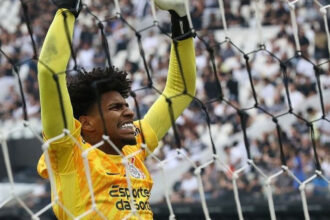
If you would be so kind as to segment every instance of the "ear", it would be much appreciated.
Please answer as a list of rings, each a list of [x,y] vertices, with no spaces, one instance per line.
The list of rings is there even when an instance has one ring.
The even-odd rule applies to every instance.
[[[79,117],[79,120],[81,124],[81,127],[83,134],[85,130],[87,132],[91,132],[95,131],[95,121],[93,117],[91,116],[85,115],[83,115]]]

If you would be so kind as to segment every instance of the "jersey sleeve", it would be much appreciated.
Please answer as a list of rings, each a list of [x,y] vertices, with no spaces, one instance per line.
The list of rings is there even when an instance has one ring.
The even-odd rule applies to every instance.
[[[136,128],[137,138],[137,142],[141,144],[145,144],[148,149],[149,151],[142,151],[144,152],[141,154],[140,154],[142,162],[147,157],[148,153],[150,150],[152,153],[154,150],[158,145],[158,139],[156,134],[153,129],[146,120],[137,120],[139,121],[135,121],[134,124]]]
[[[170,59],[169,70],[168,76],[165,88],[162,94],[151,107],[145,116],[144,120],[148,122],[148,123],[152,129],[156,134],[159,141],[163,136],[164,136],[171,126],[171,121],[169,107],[165,97],[171,98],[172,103],[172,107],[174,119],[177,119],[183,111],[190,103],[192,101],[192,97],[195,95],[196,85],[196,69],[195,52],[192,38],[188,38],[188,39],[178,42],[177,48],[179,59],[177,57],[174,44],[172,44],[171,51]],[[182,77],[180,69],[179,61],[180,61],[183,73],[183,77]],[[187,94],[181,95],[185,88],[186,84],[186,88]]]
[[[64,112],[67,124],[67,128],[72,132],[74,128],[74,123],[73,112],[68,91],[66,84],[66,75],[65,73],[69,59],[71,54],[69,41],[65,30],[67,29],[69,33],[69,37],[72,38],[75,18],[70,12],[65,9],[59,9],[56,14],[46,36],[40,55],[38,65],[38,78],[40,94],[41,112],[42,123],[44,135],[47,138],[51,138],[56,136],[63,132],[64,124],[62,111],[60,103],[60,99],[62,100]],[[58,78],[60,94],[59,94],[57,85],[55,82],[54,78]],[[63,13],[67,16],[65,20]]]

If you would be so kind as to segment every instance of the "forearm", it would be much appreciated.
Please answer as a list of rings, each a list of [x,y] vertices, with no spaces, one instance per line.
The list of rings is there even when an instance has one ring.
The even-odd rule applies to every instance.
[[[158,139],[161,139],[166,133],[172,125],[171,121],[169,105],[166,101],[165,97],[171,98],[171,106],[175,120],[179,117],[183,111],[191,102],[192,98],[195,94],[196,86],[196,75],[195,52],[192,38],[190,38],[182,41],[178,41],[178,44],[177,48],[179,59],[177,59],[177,55],[175,51],[175,46],[172,44],[168,78],[167,79],[166,86],[162,94],[152,106],[146,115],[145,118],[157,135]],[[183,78],[181,74],[180,68],[180,63],[181,64],[183,75]],[[186,88],[186,94],[183,93]],[[179,64],[178,60],[181,60]]]
[[[68,129],[72,132],[74,124],[73,112],[66,84],[66,75],[65,73],[70,56],[70,48],[66,34],[64,17],[61,13],[65,10],[60,9],[57,12],[49,29],[42,48],[38,64],[38,78],[40,94],[41,111],[41,115],[44,134],[48,138],[54,137],[62,132],[64,127],[64,122],[60,102],[60,97],[58,89],[54,79],[54,73],[58,77],[58,81],[62,98],[63,107]],[[70,38],[72,38],[75,18],[70,12],[66,11],[66,21],[69,32]]]

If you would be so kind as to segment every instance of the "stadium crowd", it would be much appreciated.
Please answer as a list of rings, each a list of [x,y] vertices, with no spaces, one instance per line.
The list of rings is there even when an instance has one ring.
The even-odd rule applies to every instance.
[[[198,76],[196,97],[202,102],[193,101],[191,105],[178,120],[177,124],[182,148],[196,164],[201,164],[203,152],[211,149],[207,129],[207,117],[209,119],[216,148],[224,161],[229,166],[228,170],[213,164],[203,169],[202,178],[206,199],[232,197],[231,172],[246,164],[247,158],[243,138],[234,139],[230,137],[237,135],[243,137],[240,119],[235,108],[245,109],[252,108],[245,112],[248,128],[259,122],[260,116],[272,121],[268,114],[279,115],[289,111],[288,99],[284,84],[288,83],[289,98],[294,113],[310,122],[323,116],[318,99],[320,92],[318,88],[313,64],[320,64],[321,92],[328,94],[330,87],[330,65],[326,62],[329,58],[325,28],[318,6],[310,1],[300,1],[296,10],[302,56],[295,56],[295,45],[290,22],[290,12],[286,2],[265,0],[261,4],[263,19],[262,24],[265,28],[274,27],[272,37],[265,42],[266,51],[252,53],[248,62],[259,108],[253,108],[255,103],[246,64],[242,53],[235,47],[244,48],[246,44],[255,44],[258,42],[244,42],[244,37],[238,44],[225,42],[219,43],[219,31],[224,29],[219,13],[217,0],[191,0],[191,17],[199,37],[195,38],[197,71]],[[147,87],[149,83],[145,68],[138,52],[135,34],[121,19],[109,20],[114,14],[114,1],[95,0],[86,2],[90,11],[104,21],[105,31],[110,47],[110,53],[118,67],[128,71],[133,81],[132,90]],[[23,80],[23,86],[29,117],[39,120],[40,116],[36,61],[33,57],[34,53],[29,33],[24,22],[26,18],[21,11],[21,21],[14,32],[10,32],[4,27],[0,26],[0,37],[1,49],[15,63],[20,63],[18,71]],[[314,157],[310,132],[305,122],[290,114],[283,127],[282,142],[287,165],[300,181],[304,181],[315,172]],[[106,66],[106,58],[97,23],[87,10],[83,10],[76,28],[73,42],[78,66],[88,68]],[[161,90],[166,80],[170,40],[155,27],[142,32],[142,44],[155,87]],[[0,124],[4,126],[9,121],[21,121],[23,116],[22,111],[22,102],[13,68],[3,54],[0,58]],[[276,128],[254,132],[259,134],[249,136],[251,156],[255,163],[259,167],[268,175],[275,173],[281,169],[280,153]],[[55,9],[46,1],[28,1],[28,12],[33,32],[33,37],[38,52],[40,48]],[[227,0],[225,4],[225,14],[228,27],[240,31],[249,27],[254,27],[256,22],[252,0],[234,1]],[[324,176],[330,179],[330,123],[324,119],[313,123],[315,135],[315,144]],[[176,181],[172,188],[171,198],[173,202],[194,202],[199,200],[198,183],[192,167]],[[130,23],[146,21],[151,18],[149,2],[145,0],[122,0],[120,4],[123,18]],[[251,168],[241,176],[238,183],[240,195],[264,196],[262,177]],[[170,133],[161,142],[162,148],[155,153],[160,160],[171,159],[166,169],[174,169],[183,158],[175,158],[178,145],[174,136]],[[298,190],[299,184],[288,175],[282,175],[274,181],[274,195],[280,195],[287,199],[295,199],[299,195]],[[158,94],[152,88],[137,91],[137,98],[142,117]],[[324,195],[327,191],[327,183],[318,177],[309,186],[308,191],[310,195]],[[330,119],[330,104],[325,98],[325,118]],[[218,100],[220,93],[218,79],[224,96],[232,105]],[[150,159],[148,163],[152,172],[156,172],[156,162]],[[161,20],[161,27],[167,31],[168,16]],[[287,82],[278,59],[285,61]],[[207,42],[214,52],[213,59],[203,41]],[[201,102],[205,104],[208,115],[202,110]],[[75,60],[71,60],[69,69],[73,67]],[[216,66],[216,74],[212,68],[212,61]]]

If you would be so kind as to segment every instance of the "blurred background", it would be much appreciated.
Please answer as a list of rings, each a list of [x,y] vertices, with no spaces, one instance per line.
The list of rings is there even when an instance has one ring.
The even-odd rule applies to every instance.
[[[240,118],[235,108],[244,110],[247,122],[247,135],[250,145],[251,159],[268,176],[280,171],[282,163],[280,158],[279,139],[271,116],[283,115],[277,118],[283,130],[281,137],[287,166],[302,183],[316,171],[313,144],[316,148],[323,175],[330,180],[330,71],[328,43],[324,20],[320,11],[320,5],[328,5],[328,1],[299,0],[295,10],[302,56],[297,56],[288,1],[259,0],[257,5],[262,15],[262,34],[258,32],[254,0],[225,0],[224,4],[228,33],[224,31],[218,0],[190,0],[192,21],[198,36],[195,40],[197,72],[197,98],[176,122],[182,150],[192,161],[177,154],[177,145],[172,129],[160,143],[160,148],[153,154],[160,160],[165,160],[165,178],[169,188],[171,202],[178,219],[203,219],[198,183],[191,161],[197,166],[212,159],[211,135],[220,160],[229,168],[213,163],[202,170],[202,182],[211,217],[215,219],[238,219],[233,193],[232,172],[246,165],[248,160]],[[6,140],[9,150],[11,169],[14,175],[15,190],[30,209],[36,212],[50,203],[50,184],[37,175],[36,166],[41,153],[41,143],[29,129],[24,128],[23,121],[22,101],[16,75],[6,56],[15,63],[22,80],[30,126],[41,135],[39,94],[37,79],[37,59],[33,59],[34,52],[20,0],[0,0],[0,45],[3,52],[0,56],[0,131],[9,134]],[[138,89],[148,87],[148,79],[139,50],[135,33],[122,19],[111,19],[115,14],[114,2],[110,0],[85,0],[89,10],[83,9],[75,27],[73,44],[78,66],[87,69],[106,66],[106,58],[96,20],[88,11],[97,16],[104,24],[111,57],[114,66],[127,71],[133,81],[132,90],[136,90],[140,112],[142,117],[159,95],[154,89]],[[146,0],[119,0],[122,17],[137,30],[141,30],[142,43],[148,67],[155,87],[161,91],[166,84],[171,39],[153,25],[150,2]],[[264,179],[254,168],[247,168],[238,179],[239,194],[245,219],[270,219],[264,187]],[[275,208],[278,219],[304,219],[298,182],[285,173],[272,181]],[[26,4],[36,47],[38,53],[56,9],[49,0],[22,0]],[[330,190],[328,182],[321,178],[315,178],[305,189],[312,219],[329,219]],[[151,198],[155,219],[167,219],[169,211],[165,201],[164,178],[161,173],[158,160],[151,157],[146,162],[155,182]],[[13,199],[0,208],[0,219],[30,219],[29,214]],[[0,205],[10,197],[10,185],[2,151],[0,157]],[[167,13],[159,11],[157,15],[162,31],[170,33],[170,21]],[[256,108],[248,72],[249,67],[252,75],[251,79],[260,108]],[[230,104],[219,100],[219,79],[223,94]],[[315,138],[313,143],[307,122],[312,122]],[[51,210],[42,215],[40,219],[54,219]],[[317,86],[315,66],[319,67],[320,90]],[[214,50],[214,57],[210,56],[205,43]],[[256,51],[260,43],[264,44],[265,50]],[[292,111],[289,107],[286,88],[289,92]],[[288,86],[284,87],[284,75],[288,80]],[[321,93],[324,101],[323,110],[320,101]],[[73,69],[73,59],[67,67]],[[130,107],[134,106],[133,100],[129,99]],[[207,108],[207,116],[200,103]],[[245,53],[250,58],[247,62],[244,58]],[[216,72],[211,68],[214,61]],[[282,63],[286,68],[285,72],[281,67]],[[231,43],[224,40],[229,37]]]

